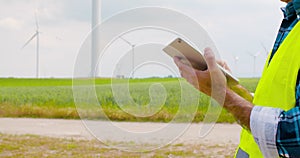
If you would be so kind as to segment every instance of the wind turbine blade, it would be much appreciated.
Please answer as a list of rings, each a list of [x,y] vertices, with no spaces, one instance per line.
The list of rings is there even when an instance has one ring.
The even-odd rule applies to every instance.
[[[39,25],[38,21],[37,10],[35,13],[35,20],[37,29],[39,29]]]
[[[134,47],[134,45],[132,43],[125,39],[121,36],[118,37],[120,38],[126,43],[132,47]]]
[[[28,45],[38,34],[38,32],[37,32],[23,45],[22,49]]]
[[[261,44],[262,46],[267,55],[269,54],[269,51],[268,50],[262,42]]]

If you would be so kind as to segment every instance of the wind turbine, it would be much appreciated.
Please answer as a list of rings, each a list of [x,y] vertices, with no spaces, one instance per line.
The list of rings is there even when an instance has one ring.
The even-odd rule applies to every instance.
[[[23,45],[22,49],[26,47],[30,42],[36,38],[36,78],[39,78],[39,41],[40,43],[39,39],[40,33],[39,28],[39,24],[37,14],[37,12],[35,12],[35,16],[36,30],[33,36]]]
[[[133,44],[127,40],[125,39],[121,36],[118,37],[121,39],[130,46],[131,46],[132,50],[132,69],[133,73],[132,74],[132,78],[134,78],[134,72],[135,58],[134,59],[135,55],[135,46],[137,45]]]
[[[265,52],[267,57],[268,57],[269,53],[270,53],[267,49],[263,43],[261,43],[262,46]]]
[[[261,55],[261,52],[257,52],[256,54],[252,54],[248,52],[249,55],[253,57],[253,63],[254,61],[253,68],[253,77],[255,77],[256,64],[256,60],[259,55]]]
[[[235,71],[237,71],[237,67],[238,69],[237,64],[238,62],[240,58],[238,58],[240,57],[234,54],[232,54],[232,55],[234,62]]]
[[[97,70],[96,65],[97,67],[98,52],[96,51],[99,51],[99,40],[100,42],[99,32],[95,32],[98,30],[93,30],[97,25],[101,23],[101,0],[92,0],[92,23],[91,27],[92,31],[92,36],[91,53],[91,62],[90,77],[93,77],[97,75]]]

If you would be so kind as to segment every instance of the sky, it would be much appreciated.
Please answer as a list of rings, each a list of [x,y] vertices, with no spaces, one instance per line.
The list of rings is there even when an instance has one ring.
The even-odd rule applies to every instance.
[[[0,43],[0,77],[16,77],[33,78],[36,74],[36,44],[35,40],[31,41],[26,47],[21,49],[25,42],[34,34],[36,29],[35,22],[35,12],[37,12],[40,29],[40,76],[44,78],[56,77],[59,78],[68,78],[73,76],[74,66],[77,56],[82,44],[91,31],[91,0],[0,0]],[[266,57],[266,53],[272,48],[281,20],[283,16],[280,7],[286,5],[278,0],[251,0],[246,1],[222,0],[190,0],[186,1],[180,0],[102,0],[102,20],[105,21],[120,12],[140,7],[146,7],[150,6],[168,8],[181,13],[193,19],[198,23],[206,30],[218,49],[221,58],[229,63],[234,75],[240,77],[259,77],[263,68]],[[143,50],[157,51],[173,39],[176,35],[158,30],[147,30],[143,32],[136,31],[123,35],[131,43],[136,44],[136,61],[141,60],[146,60],[142,57],[153,56]],[[109,55],[105,56],[99,61],[105,68],[100,70],[99,76],[110,77],[116,75],[121,75],[127,71],[117,67],[119,59],[123,59],[121,63],[131,63],[129,55],[132,47],[121,39],[118,39],[112,44],[114,48]],[[166,67],[160,67],[160,65],[148,63],[143,65],[136,65],[136,77],[166,76],[176,74]],[[146,45],[147,41],[141,41],[142,37],[148,37],[148,41],[156,41],[161,44]],[[256,54],[261,53],[256,60],[256,66],[254,71],[254,59],[248,54]],[[235,62],[234,57],[239,56],[239,60]],[[118,23],[126,23],[128,20],[123,20]],[[129,65],[127,69],[132,68]],[[144,17],[140,17],[142,21]]]

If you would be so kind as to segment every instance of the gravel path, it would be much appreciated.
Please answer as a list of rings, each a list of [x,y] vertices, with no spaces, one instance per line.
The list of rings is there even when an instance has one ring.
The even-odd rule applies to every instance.
[[[82,121],[78,120],[72,120],[50,119],[41,119],[7,118],[0,118],[0,133],[7,134],[19,134],[17,135],[30,134],[44,136],[63,138],[88,139],[95,139],[86,128]],[[176,139],[175,143],[194,144],[238,144],[239,140],[239,134],[241,130],[240,126],[236,124],[216,124],[212,130],[204,137],[199,137],[199,130],[203,124],[191,124],[191,125],[182,136]],[[117,126],[134,132],[149,131],[161,128],[167,125],[166,123],[144,123],[122,122],[113,122],[114,126]],[[122,142],[124,141],[122,137],[114,135],[111,132],[103,130],[102,132],[104,140],[115,142]],[[104,126],[109,122],[99,121],[93,121],[97,122],[97,126],[101,127],[102,125]],[[154,143],[150,139],[148,144]]]

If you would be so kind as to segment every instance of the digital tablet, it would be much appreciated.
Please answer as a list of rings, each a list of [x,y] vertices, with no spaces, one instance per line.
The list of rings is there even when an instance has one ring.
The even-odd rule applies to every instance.
[[[199,51],[198,51],[189,44],[180,38],[178,38],[173,41],[167,46],[163,49],[164,52],[173,58],[176,56],[182,59],[182,61],[196,69],[203,71],[207,69],[207,65],[202,53]],[[217,64],[221,71],[225,74],[227,81],[228,84],[231,85],[235,85],[239,84],[239,80],[235,77],[229,72],[219,65]]]

